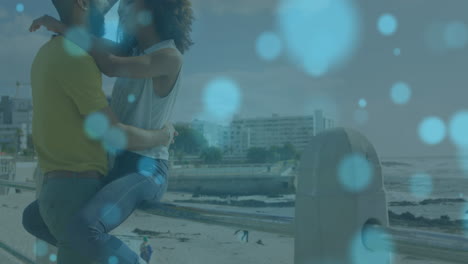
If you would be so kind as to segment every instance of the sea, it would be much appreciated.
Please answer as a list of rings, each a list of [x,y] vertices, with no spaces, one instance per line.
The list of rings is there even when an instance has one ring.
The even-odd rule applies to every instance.
[[[467,219],[466,214],[468,207],[468,164],[468,157],[452,156],[434,156],[430,157],[395,157],[381,158],[382,172],[384,179],[384,184],[387,195],[387,203],[394,204],[405,202],[410,202],[414,205],[406,206],[389,206],[389,209],[397,213],[410,212],[416,216],[422,216],[430,218],[439,218],[443,215],[449,216],[451,220],[460,219]],[[433,199],[442,199],[437,201]]]

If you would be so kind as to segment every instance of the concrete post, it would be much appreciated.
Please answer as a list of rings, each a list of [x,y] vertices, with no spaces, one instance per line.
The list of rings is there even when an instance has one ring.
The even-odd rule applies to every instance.
[[[374,252],[367,249],[362,242],[362,227],[370,219],[386,227],[388,226],[388,218],[386,198],[379,158],[372,144],[360,133],[351,129],[343,128],[336,128],[319,134],[312,139],[310,144],[304,152],[299,167],[296,194],[295,227],[295,264],[372,264],[376,263],[383,264],[391,262],[389,252]],[[361,161],[368,163],[371,170],[370,180],[366,188],[362,188],[358,191],[351,191],[343,185],[341,176],[343,161],[351,155],[363,157]],[[363,169],[358,167],[363,163],[351,162],[346,167],[346,173],[349,177],[346,182],[356,183],[361,182]]]

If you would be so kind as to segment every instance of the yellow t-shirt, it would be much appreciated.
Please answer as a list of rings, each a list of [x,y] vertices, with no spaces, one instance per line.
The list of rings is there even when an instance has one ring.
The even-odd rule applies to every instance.
[[[84,122],[86,115],[106,107],[108,103],[102,89],[102,79],[101,74],[92,57],[77,46],[61,36],[56,36],[40,48],[33,62],[31,70],[31,81],[33,104],[33,142],[38,155],[39,166],[44,173],[55,170],[63,170],[79,172],[90,170],[98,171],[104,175],[107,175],[107,159],[106,152],[99,141],[90,139],[85,133]],[[79,51],[80,56],[73,56],[70,50]]]

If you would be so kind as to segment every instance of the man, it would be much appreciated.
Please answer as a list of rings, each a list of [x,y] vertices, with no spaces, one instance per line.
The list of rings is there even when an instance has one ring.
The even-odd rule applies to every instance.
[[[148,131],[120,124],[110,109],[102,88],[101,74],[94,61],[84,50],[62,36],[56,36],[40,48],[34,60],[31,71],[31,83],[34,109],[33,124],[33,140],[38,156],[40,168],[44,174],[44,182],[38,200],[40,213],[52,235],[56,238],[58,250],[57,264],[85,264],[91,262],[73,251],[64,237],[65,228],[73,215],[101,188],[103,175],[107,174],[107,161],[106,152],[101,141],[89,137],[90,127],[84,128],[88,115],[105,117],[114,131],[118,130],[125,136],[127,149],[135,150],[162,145],[169,145],[175,132],[171,124],[160,130]],[[100,37],[104,34],[104,16],[97,9],[100,0],[52,0],[61,18],[67,26],[81,28]],[[92,135],[103,127],[91,128]],[[106,141],[106,147],[113,141]],[[100,135],[110,139],[108,135]]]
[[[140,246],[140,256],[146,263],[150,263],[151,256],[153,252],[153,250],[151,246],[148,242],[148,238],[146,237],[144,237],[144,240]]]

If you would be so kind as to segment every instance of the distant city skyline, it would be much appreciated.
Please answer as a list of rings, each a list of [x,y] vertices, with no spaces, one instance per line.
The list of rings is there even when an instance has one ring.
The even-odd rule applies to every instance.
[[[456,113],[468,108],[468,89],[462,88],[468,85],[468,51],[466,46],[441,51],[438,40],[433,38],[438,25],[450,23],[457,25],[468,25],[468,1],[454,0],[448,5],[440,0],[392,0],[354,1],[361,24],[356,49],[341,67],[321,77],[311,76],[295,65],[284,50],[276,60],[264,61],[256,52],[256,41],[263,32],[279,32],[276,9],[280,0],[238,1],[234,4],[227,0],[193,0],[197,19],[193,27],[193,38],[195,45],[185,55],[184,79],[173,117],[174,121],[189,122],[195,118],[205,117],[204,90],[209,82],[220,77],[228,78],[237,84],[240,98],[239,107],[235,113],[245,118],[257,116],[270,116],[273,112],[284,116],[313,114],[313,109],[321,108],[341,126],[353,128],[364,133],[375,146],[378,153],[382,156],[456,155],[458,150],[447,134],[440,143],[430,146],[421,140],[418,130],[422,120],[430,116],[440,117],[448,130],[450,121]],[[51,37],[45,30],[33,34],[26,31],[32,19],[46,13],[57,16],[50,1],[22,1],[25,8],[21,14],[16,11],[16,1],[5,1],[0,4],[0,40],[3,48],[0,52],[0,94],[13,95],[16,81],[28,82],[30,65],[36,50]],[[391,88],[397,82],[406,82],[412,91],[407,104],[398,105],[392,101]],[[394,15],[398,23],[395,33],[390,36],[383,36],[378,28],[379,17],[388,13]],[[113,79],[104,78],[104,91],[109,95],[112,89]],[[454,33],[461,29],[454,27]]]

